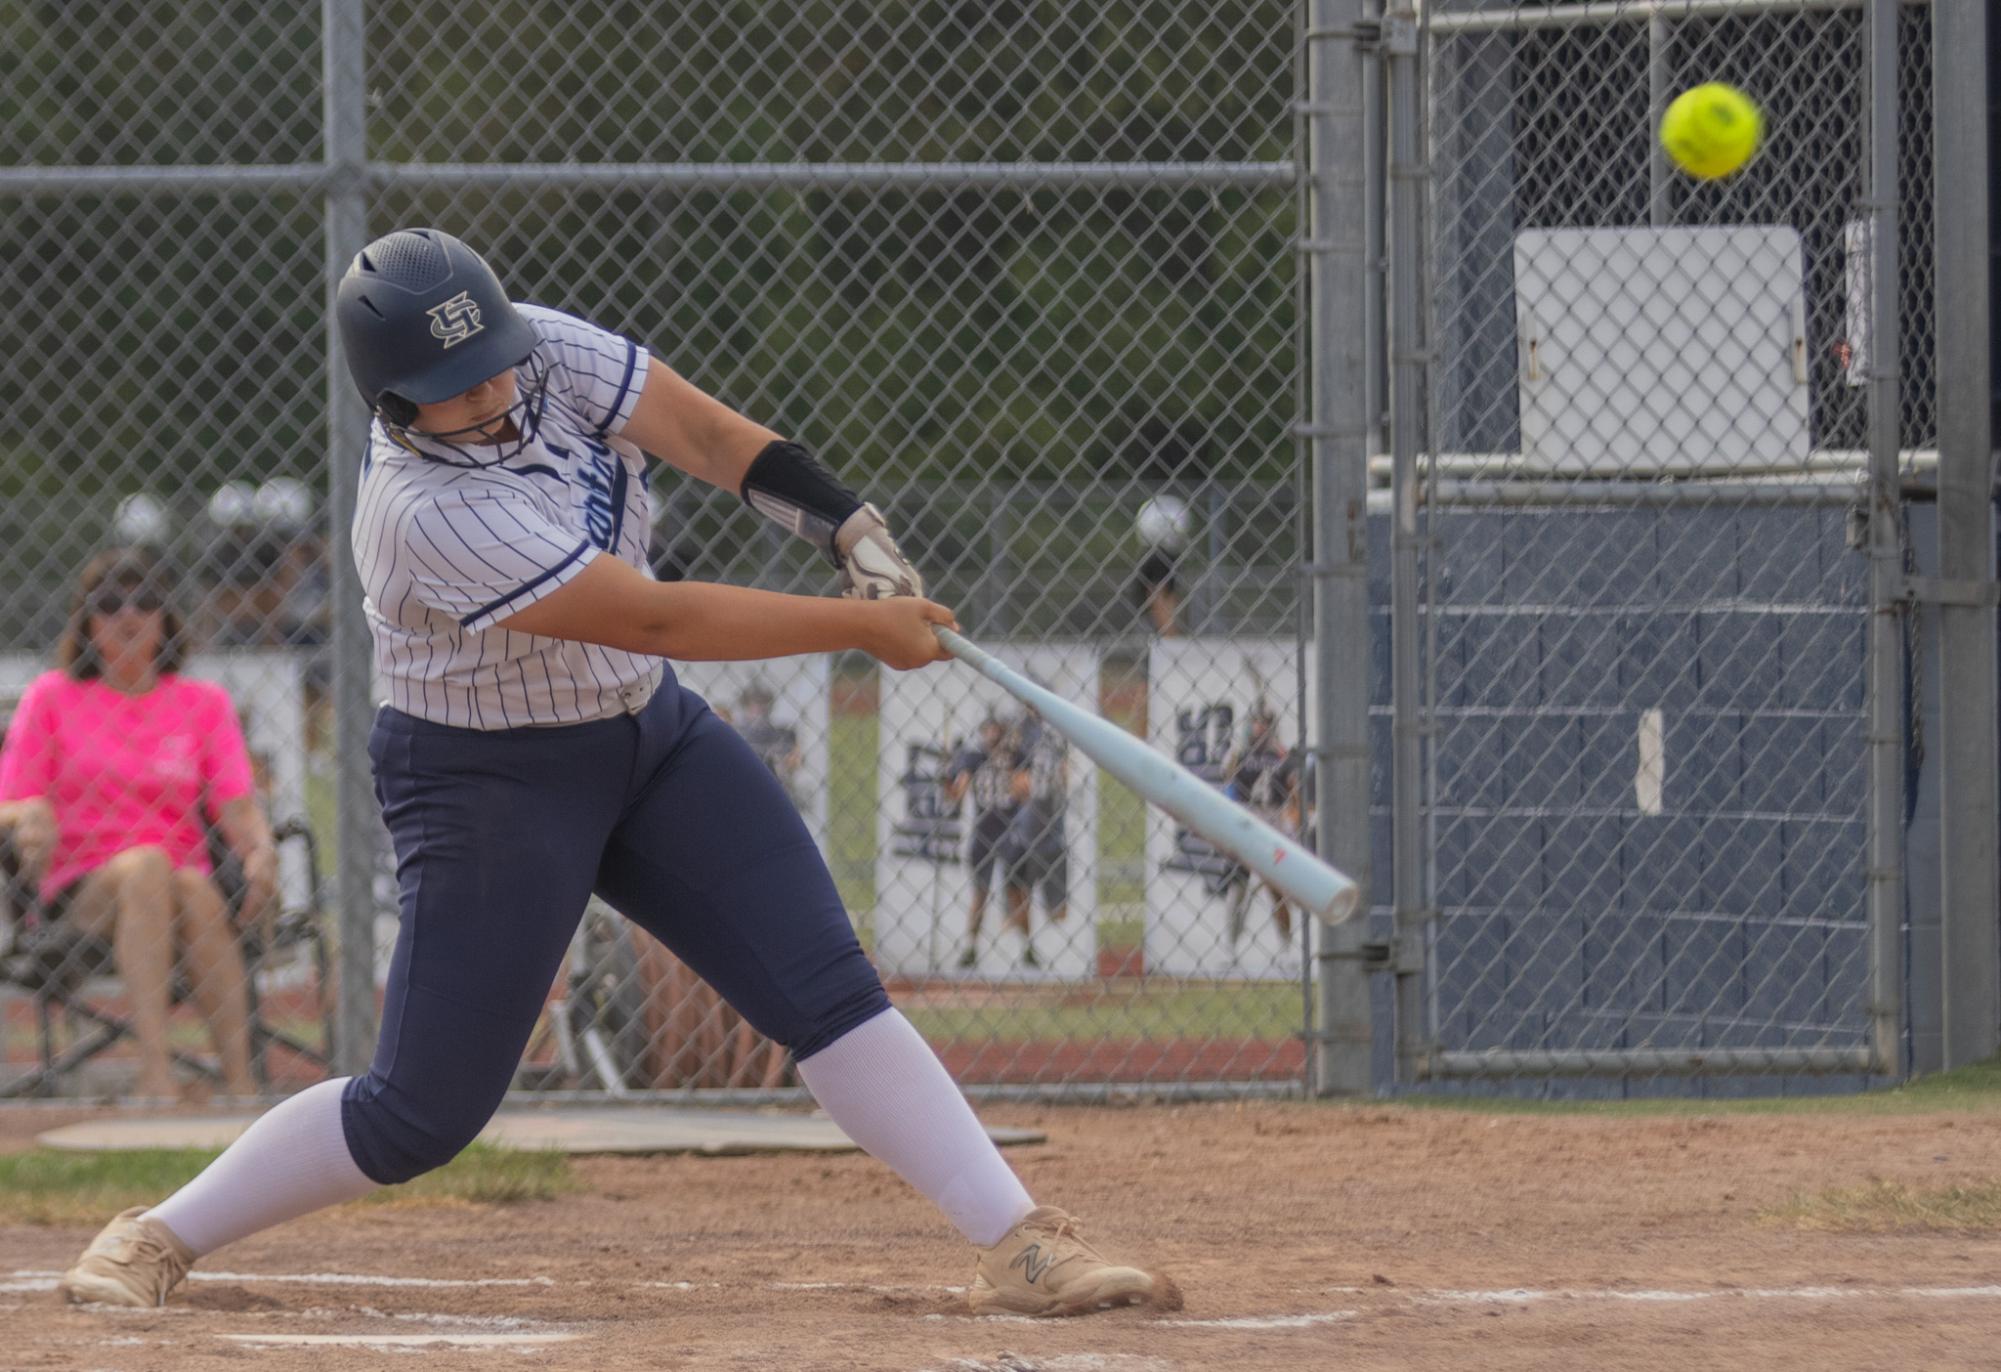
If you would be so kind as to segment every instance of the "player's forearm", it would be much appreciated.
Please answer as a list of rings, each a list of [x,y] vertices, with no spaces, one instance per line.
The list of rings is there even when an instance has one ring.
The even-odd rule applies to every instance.
[[[866,604],[847,600],[793,595],[712,583],[676,582],[658,584],[649,599],[649,614],[639,628],[645,639],[644,651],[681,661],[740,661],[855,649],[873,650],[876,624]]]
[[[914,597],[875,601],[797,596],[704,582],[656,582],[617,558],[601,554],[593,556],[566,584],[497,623],[518,633],[578,641],[679,660],[750,660],[858,648],[901,670],[945,657],[934,626],[957,627],[948,608]]]

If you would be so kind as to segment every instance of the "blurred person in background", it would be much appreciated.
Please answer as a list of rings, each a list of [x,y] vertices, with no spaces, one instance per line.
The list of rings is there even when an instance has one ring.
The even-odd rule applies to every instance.
[[[1162,637],[1180,637],[1181,588],[1178,576],[1178,560],[1187,545],[1192,516],[1186,503],[1176,496],[1163,494],[1152,497],[1142,504],[1136,517],[1135,531],[1144,551],[1131,585],[1136,607],[1144,613],[1153,632]]]
[[[310,488],[297,478],[275,477],[259,485],[251,508],[263,533],[279,549],[273,578],[276,600],[272,620],[272,636],[287,647],[320,648],[330,640],[331,566],[323,535],[315,519],[314,501]]]
[[[269,587],[253,642],[295,650],[299,666],[309,752],[323,753],[330,744],[331,626],[332,602],[331,559],[311,488],[297,478],[273,477],[257,487],[250,507],[263,539],[273,551]]]
[[[282,597],[277,575],[284,556],[283,544],[264,529],[256,511],[256,488],[246,481],[232,481],[217,487],[208,501],[207,512],[212,531],[202,550],[199,578],[207,587],[200,634],[203,641],[220,648],[267,647],[276,642],[276,628]]]
[[[1299,823],[1298,770],[1294,755],[1280,740],[1277,717],[1267,702],[1258,700],[1246,725],[1244,738],[1227,761],[1224,771],[1226,793],[1280,832],[1293,833]],[[1253,878],[1249,869],[1240,865],[1233,870],[1228,932],[1230,952],[1235,953],[1244,933],[1256,888],[1262,886],[1270,893],[1273,921],[1284,947],[1291,945],[1291,907],[1277,887]]]
[[[1155,410],[1142,401],[1140,410],[1131,414],[1128,435],[1119,452],[1119,462],[1138,489],[1152,492],[1135,513],[1135,534],[1143,550],[1129,586],[1132,600],[1152,633],[1161,637],[1178,637],[1184,632],[1181,621],[1184,594],[1177,566],[1191,538],[1192,514],[1187,500],[1170,492],[1207,479],[1214,466],[1208,433],[1200,418]]]
[[[1006,745],[1007,731],[1001,719],[990,715],[979,724],[974,741],[957,749],[942,776],[947,805],[954,813],[970,791],[973,809],[966,859],[972,886],[966,941],[957,963],[959,970],[971,970],[977,965],[979,936],[991,887],[999,864],[1002,843],[1018,805],[1013,795],[1014,757]]]
[[[1007,920],[1022,936],[1021,966],[1032,969],[1042,965],[1033,941],[1032,914],[1034,894],[1040,892],[1048,921],[1061,925],[1067,919],[1068,873],[1067,821],[1068,746],[1061,734],[1046,726],[1037,712],[1026,710],[1014,731],[1011,791],[1017,804],[1002,844]]]
[[[251,648],[276,646],[281,640],[280,617],[285,599],[279,579],[286,551],[277,540],[261,533],[250,533],[218,548],[207,607],[209,626],[207,642],[217,648]]]
[[[232,702],[222,687],[180,676],[186,642],[180,617],[168,606],[160,564],[144,551],[114,548],[87,564],[56,654],[57,668],[38,677],[24,693],[0,750],[0,825],[10,828],[31,869],[39,872],[40,917],[109,944],[128,994],[140,1058],[137,1094],[161,1100],[175,1095],[167,1038],[173,974],[180,969],[214,1037],[227,1093],[253,1096],[244,962],[230,912],[211,872],[207,826],[213,822],[244,869],[246,891],[235,918],[245,927],[258,923],[272,907],[278,868],[271,830],[255,795],[251,763]]]
[[[796,726],[779,722],[771,718],[776,699],[769,685],[761,679],[753,679],[740,692],[734,717],[728,720],[775,777],[796,807],[800,802],[797,786],[798,775],[804,760]]]

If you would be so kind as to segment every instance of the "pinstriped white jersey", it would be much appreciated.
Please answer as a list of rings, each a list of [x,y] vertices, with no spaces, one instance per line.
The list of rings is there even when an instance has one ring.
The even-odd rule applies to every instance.
[[[360,486],[352,538],[380,680],[393,707],[439,724],[483,730],[589,722],[637,709],[663,679],[660,660],[599,646],[512,632],[495,625],[571,581],[595,557],[610,554],[650,575],[646,553],[651,517],[645,454],[620,438],[648,374],[648,353],[635,343],[578,318],[540,306],[516,306],[540,336],[538,355],[547,367],[547,404],[534,436],[499,466],[456,467],[409,451],[375,424]],[[416,447],[452,458],[452,451],[412,434]],[[504,450],[468,447],[476,455]]]

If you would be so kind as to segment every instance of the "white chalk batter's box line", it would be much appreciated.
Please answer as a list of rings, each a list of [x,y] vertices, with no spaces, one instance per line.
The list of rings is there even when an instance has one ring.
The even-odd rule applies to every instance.
[[[1848,1299],[2001,1300],[2001,1285],[1915,1286],[1816,1285],[1794,1287],[1678,1289],[1567,1288],[1422,1289],[1389,1286],[1313,1288],[1321,1295],[1377,1296],[1395,1303],[1438,1304],[1525,1304],[1572,1301],[1671,1303],[1741,1300],[1786,1301],[1828,1301]],[[352,1273],[258,1273],[223,1271],[191,1271],[189,1281],[402,1289],[533,1288],[602,1286],[599,1282],[562,1282],[547,1276],[452,1279]],[[754,1289],[778,1292],[851,1291],[873,1294],[964,1294],[965,1286],[831,1282],[759,1282]],[[1162,1319],[1160,1323],[1199,1327],[1251,1327],[1242,1322],[1265,1321],[1322,1322],[1351,1318],[1357,1310],[1235,1317],[1230,1319]],[[52,1292],[61,1272],[47,1269],[16,1269],[0,1279],[0,1293]],[[627,1283],[641,1289],[692,1291],[743,1288],[744,1282],[649,1280]],[[926,1318],[1003,1319],[1011,1317],[933,1315]]]
[[[1644,1302],[1690,1302],[1694,1300],[2001,1300],[2001,1286],[1712,1286],[1703,1290],[1637,1290],[1620,1286],[1498,1286],[1489,1290],[1431,1290],[1401,1286],[1316,1286],[1322,1296],[1378,1296],[1427,1304],[1529,1304],[1543,1300],[1640,1300]],[[376,1286],[436,1291],[479,1286],[525,1286],[553,1291],[556,1286],[604,1286],[605,1282],[560,1282],[551,1276],[395,1276],[373,1272],[189,1272],[189,1282],[262,1282],[279,1286]],[[817,1290],[849,1290],[891,1296],[913,1292],[949,1297],[964,1293],[965,1287],[891,1282],[756,1282],[756,1290],[775,1292],[813,1292]],[[0,1279],[0,1292],[53,1292],[62,1273],[54,1268],[17,1268]],[[643,1290],[722,1290],[744,1286],[744,1282],[713,1282],[627,1282]]]
[[[1634,1302],[1638,1304],[1691,1304],[1721,1300],[1789,1300],[1824,1303],[1833,1300],[2001,1300],[2001,1286],[1728,1286],[1706,1290],[1647,1290],[1631,1288],[1533,1288],[1512,1285],[1490,1290],[1428,1290],[1390,1286],[1324,1286],[1322,1296],[1376,1296],[1392,1306],[1521,1306],[1567,1302]],[[216,1334],[216,1338],[250,1346],[346,1346],[386,1351],[425,1348],[475,1348],[529,1350],[585,1338],[584,1332],[524,1316],[463,1316],[385,1311],[361,1305],[357,1310],[301,1310],[271,1313],[287,1318],[370,1318],[433,1326],[419,1334],[275,1334],[271,1332]],[[559,1286],[600,1286],[600,1282],[559,1282],[545,1275],[520,1278],[436,1278],[343,1272],[189,1272],[190,1280],[374,1288],[555,1288]],[[1158,1330],[1305,1330],[1361,1318],[1364,1310],[1319,1310],[1300,1314],[1253,1314],[1207,1318],[1171,1316],[1150,1322]],[[965,1286],[909,1286],[871,1282],[758,1282],[755,1289],[781,1293],[844,1290],[874,1294],[962,1294]],[[60,1272],[17,1269],[0,1282],[0,1292],[53,1292]],[[924,1320],[973,1324],[1044,1324],[1026,1315],[925,1314]],[[629,1282],[645,1290],[720,1290],[743,1282]],[[169,1306],[164,1310],[111,1310],[120,1314],[197,1314],[190,1306]]]
[[[1770,1300],[1825,1301],[1845,1299],[2001,1299],[2001,1285],[1949,1287],[1893,1287],[1848,1285],[1759,1288],[1726,1287],[1697,1290],[1597,1288],[1569,1289],[1504,1288],[1488,1290],[1403,1290],[1392,1287],[1344,1287],[1322,1288],[1327,1295],[1381,1294],[1425,1304],[1524,1304],[1569,1301],[1619,1301],[1649,1303],[1685,1303],[1720,1300]]]

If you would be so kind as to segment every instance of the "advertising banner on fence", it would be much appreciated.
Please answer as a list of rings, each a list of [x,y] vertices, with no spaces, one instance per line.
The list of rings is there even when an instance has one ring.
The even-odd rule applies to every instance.
[[[880,707],[875,926],[876,963],[885,975],[974,978],[1078,979],[1095,969],[1097,769],[1003,689],[961,666],[919,672],[883,674]],[[1097,709],[1099,650],[1089,645],[1049,645],[1023,648],[989,645],[994,655],[1080,706]]]
[[[1291,639],[1160,639],[1149,649],[1149,741],[1286,833],[1298,833],[1301,806],[1310,789],[1304,776],[1296,646]],[[1165,814],[1149,807],[1146,828],[1147,890],[1144,942],[1146,969],[1158,974],[1295,980],[1301,973],[1299,913],[1233,860]]]

